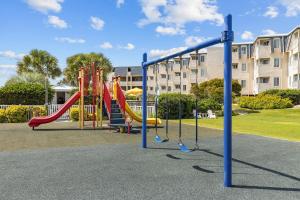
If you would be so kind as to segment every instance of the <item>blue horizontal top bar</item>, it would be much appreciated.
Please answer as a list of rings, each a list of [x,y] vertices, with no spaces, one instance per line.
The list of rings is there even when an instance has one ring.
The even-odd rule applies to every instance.
[[[217,39],[212,39],[199,44],[195,46],[174,54],[161,58],[151,61],[150,61],[143,63],[144,68],[145,67],[151,65],[171,59],[176,57],[181,56],[188,53],[205,48],[211,46],[221,43],[223,43],[222,42],[221,38],[215,38]]]

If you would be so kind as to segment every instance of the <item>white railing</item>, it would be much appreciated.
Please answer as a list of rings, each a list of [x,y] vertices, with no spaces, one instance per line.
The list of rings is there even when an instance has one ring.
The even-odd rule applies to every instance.
[[[49,105],[48,106],[48,115],[50,115],[58,111],[63,105],[64,104],[51,104]],[[70,120],[70,109],[73,108],[77,108],[78,106],[79,105],[74,105],[64,113],[59,119],[60,120]],[[147,106],[147,116],[149,117],[153,117],[155,113],[155,107],[153,106]],[[130,105],[130,106],[134,112],[142,113],[142,106],[138,105]],[[93,111],[93,106],[91,105],[85,105],[84,108],[88,114],[91,114]],[[6,109],[11,105],[0,105],[0,109]],[[29,107],[34,106],[44,106],[42,105],[28,105]],[[29,115],[28,117],[30,117]]]

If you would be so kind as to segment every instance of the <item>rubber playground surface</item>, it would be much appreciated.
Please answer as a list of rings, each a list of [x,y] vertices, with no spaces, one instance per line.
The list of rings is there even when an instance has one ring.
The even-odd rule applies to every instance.
[[[223,140],[221,131],[210,129],[200,128],[200,150],[189,153],[179,152],[176,141],[178,123],[170,125],[170,142],[161,144],[153,144],[154,128],[148,133],[149,149],[140,149],[140,135],[117,134],[109,130],[76,130],[77,124],[60,122],[42,126],[40,130],[32,131],[23,124],[1,124],[0,137],[0,199],[73,199],[166,199],[273,199],[300,199],[300,147],[299,143],[273,139],[250,135],[233,134],[233,188],[223,188]],[[192,147],[194,143],[193,139],[195,130],[194,126],[183,125],[183,133],[184,141],[187,146]],[[164,136],[165,129],[159,129],[160,135]]]

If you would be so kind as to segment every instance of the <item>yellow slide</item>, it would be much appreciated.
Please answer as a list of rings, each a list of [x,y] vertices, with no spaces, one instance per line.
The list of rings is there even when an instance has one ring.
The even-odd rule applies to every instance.
[[[143,117],[139,116],[133,112],[131,108],[127,102],[125,102],[125,109],[127,114],[134,120],[138,122],[142,122],[142,118]],[[147,118],[147,124],[155,125],[156,123],[156,119],[154,118]],[[162,124],[161,119],[157,118],[157,124],[161,124],[161,122]]]

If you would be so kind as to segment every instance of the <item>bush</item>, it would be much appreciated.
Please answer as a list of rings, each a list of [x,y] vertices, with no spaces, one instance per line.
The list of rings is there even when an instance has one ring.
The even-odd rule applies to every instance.
[[[0,104],[9,105],[20,105],[18,104],[27,105],[43,105],[45,102],[45,89],[43,85],[36,83],[17,83],[13,84],[5,85],[4,87],[0,88]],[[53,99],[54,91],[49,87],[48,92],[49,90],[49,102]]]
[[[169,108],[169,119],[178,119],[179,113],[179,107],[180,95],[177,93],[170,93],[168,94],[162,94],[159,96],[158,103],[158,117],[161,118],[166,118],[167,109]],[[189,118],[193,117],[194,99],[195,98],[191,95],[181,94],[181,98],[182,118]]]
[[[27,121],[27,117],[29,109],[29,108],[30,107],[26,106],[15,105],[13,106],[8,107],[5,111],[6,116],[8,120],[8,122],[12,123],[16,123],[25,122]]]
[[[79,108],[71,108],[70,111],[70,119],[73,121],[78,121],[79,119]]]
[[[268,90],[262,93],[263,94],[275,95],[279,96],[283,98],[289,98],[292,102],[295,106],[296,105],[300,104],[300,90],[292,89],[271,89],[273,90]]]
[[[266,94],[262,94],[255,97],[241,97],[239,103],[240,107],[244,108],[255,109],[280,109],[293,107],[292,101],[290,99],[286,98],[282,98],[279,96]]]
[[[7,118],[5,112],[5,110],[4,109],[0,109],[0,123],[6,123],[7,122]]]
[[[222,110],[222,105],[213,99],[203,99],[199,101],[198,102],[198,112],[202,112],[203,113],[208,111],[209,110],[215,111]]]
[[[47,115],[47,111],[45,106],[33,106],[31,109],[31,116],[34,117],[41,116],[45,116]]]

